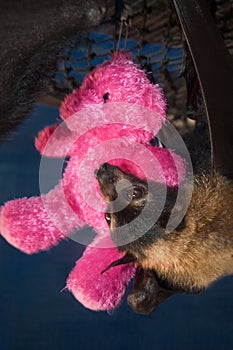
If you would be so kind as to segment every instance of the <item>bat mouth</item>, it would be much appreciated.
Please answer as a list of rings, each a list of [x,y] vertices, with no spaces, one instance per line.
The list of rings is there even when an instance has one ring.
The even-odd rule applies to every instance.
[[[103,274],[109,270],[110,269],[114,267],[131,263],[136,263],[137,261],[136,257],[135,257],[131,254],[130,253],[126,253],[123,257],[115,261],[114,261],[104,269],[101,273],[102,274]]]

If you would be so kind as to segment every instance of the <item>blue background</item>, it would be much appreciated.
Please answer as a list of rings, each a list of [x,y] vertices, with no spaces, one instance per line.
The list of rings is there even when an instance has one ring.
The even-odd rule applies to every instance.
[[[87,350],[92,349],[113,350],[120,349],[197,350],[233,350],[233,320],[232,316],[233,304],[232,292],[233,288],[233,277],[227,277],[218,282],[201,295],[192,296],[184,295],[176,295],[160,305],[156,312],[148,316],[134,314],[124,299],[121,306],[110,314],[103,312],[93,312],[80,305],[68,291],[61,292],[67,277],[75,262],[81,255],[84,247],[71,240],[64,241],[49,251],[29,256],[18,251],[0,237],[0,350],[7,350],[80,349]],[[58,117],[58,109],[41,105],[37,105],[29,119],[13,134],[9,140],[0,145],[0,205],[11,199],[26,196],[39,195],[38,174],[40,156],[34,146],[34,139],[38,132],[46,125],[54,123]]]

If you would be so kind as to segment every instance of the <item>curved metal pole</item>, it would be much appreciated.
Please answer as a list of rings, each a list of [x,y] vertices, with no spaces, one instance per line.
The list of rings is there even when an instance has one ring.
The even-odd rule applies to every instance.
[[[211,141],[212,157],[213,165],[220,173],[231,178],[233,177],[233,63],[232,58],[226,48],[223,40],[218,30],[207,6],[206,1],[202,0],[173,0],[181,26],[191,53],[201,88],[207,113]]]

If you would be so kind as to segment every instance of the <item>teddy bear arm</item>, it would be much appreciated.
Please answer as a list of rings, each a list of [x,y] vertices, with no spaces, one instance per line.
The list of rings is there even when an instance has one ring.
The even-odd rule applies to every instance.
[[[2,207],[0,215],[0,230],[2,235],[10,244],[24,252],[30,254],[46,250],[59,243],[60,240],[64,239],[76,229],[84,226],[85,224],[71,209],[67,203],[61,198],[61,190],[59,186],[48,193],[48,194],[37,197],[25,198],[13,200],[8,202]]]

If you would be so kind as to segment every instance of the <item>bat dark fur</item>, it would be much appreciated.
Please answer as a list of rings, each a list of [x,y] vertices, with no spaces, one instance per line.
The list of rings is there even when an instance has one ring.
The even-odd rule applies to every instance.
[[[0,139],[2,139],[9,133],[16,128],[29,113],[34,103],[44,94],[48,92],[51,81],[51,75],[56,69],[56,64],[60,54],[65,46],[70,44],[73,37],[81,38],[81,34],[101,22],[104,18],[106,7],[106,1],[100,0],[43,0],[39,1],[33,0],[12,0],[6,1],[0,0],[0,89],[1,93],[0,100]]]
[[[233,273],[233,215],[232,211],[233,195],[233,182],[216,173],[199,175],[195,177],[192,198],[188,209],[180,225],[173,232],[167,232],[165,228],[176,199],[176,189],[168,189],[164,209],[159,218],[147,232],[140,237],[140,232],[143,232],[145,223],[140,220],[128,229],[123,225],[131,223],[135,218],[139,217],[148,201],[152,209],[146,215],[153,217],[156,204],[159,203],[162,185],[151,183],[149,192],[147,182],[125,173],[118,168],[105,163],[96,172],[96,176],[99,182],[100,189],[108,205],[106,219],[109,225],[113,241],[118,245],[120,250],[133,257],[132,262],[136,261],[139,270],[133,290],[128,297],[128,301],[135,311],[146,314],[154,310],[159,303],[175,292],[196,293],[205,289],[217,280],[225,275]],[[127,241],[132,237],[132,242]],[[124,209],[119,210],[120,206]]]

